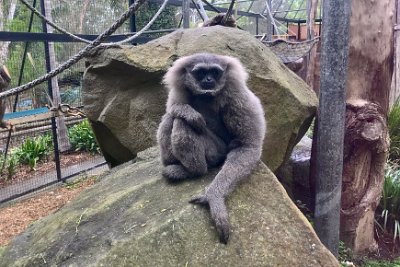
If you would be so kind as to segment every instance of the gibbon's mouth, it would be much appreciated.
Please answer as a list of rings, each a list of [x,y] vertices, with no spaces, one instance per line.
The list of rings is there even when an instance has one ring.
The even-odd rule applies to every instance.
[[[204,90],[212,90],[215,86],[215,82],[202,82],[201,84],[201,88]]]

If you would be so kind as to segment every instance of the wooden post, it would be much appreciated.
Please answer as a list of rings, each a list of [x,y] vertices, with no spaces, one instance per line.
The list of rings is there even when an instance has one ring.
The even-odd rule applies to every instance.
[[[190,0],[182,0],[182,12],[183,24],[183,28],[189,28],[190,26]]]
[[[321,74],[321,87],[319,95],[320,105],[318,113],[317,160],[315,220],[315,229],[323,244],[336,256],[338,256],[340,213],[341,185],[342,177],[343,147],[345,112],[345,85],[347,69],[348,49],[348,31],[349,25],[350,5],[348,1],[334,0],[324,1],[324,18],[323,16],[324,29],[322,39]]]

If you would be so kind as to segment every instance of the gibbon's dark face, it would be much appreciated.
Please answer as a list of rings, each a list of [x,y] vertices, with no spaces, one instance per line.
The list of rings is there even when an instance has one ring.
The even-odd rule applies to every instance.
[[[185,87],[190,90],[193,94],[198,95],[204,95],[215,96],[225,87],[225,83],[227,78],[227,64],[226,60],[222,57],[216,55],[208,54],[196,54],[191,57],[185,68],[185,74],[183,78]]]
[[[206,64],[200,63],[195,65],[193,69],[191,70],[191,74],[197,81],[201,88],[201,89],[206,90],[212,90],[218,83],[222,75],[224,70],[218,65],[216,64]]]

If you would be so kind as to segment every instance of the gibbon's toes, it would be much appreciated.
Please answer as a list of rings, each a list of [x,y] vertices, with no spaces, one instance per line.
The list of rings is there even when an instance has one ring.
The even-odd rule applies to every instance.
[[[229,223],[225,224],[217,224],[216,222],[216,227],[219,237],[219,241],[224,244],[227,244],[228,242],[230,232],[229,227]]]
[[[167,165],[169,166],[165,166],[162,172],[162,175],[170,180],[171,182],[175,182],[180,181],[189,177],[189,173],[180,165]]]

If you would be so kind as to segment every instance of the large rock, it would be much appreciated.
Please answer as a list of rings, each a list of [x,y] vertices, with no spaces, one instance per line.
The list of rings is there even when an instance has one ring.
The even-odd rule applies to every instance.
[[[83,88],[83,100],[86,114],[91,121],[96,135],[106,159],[114,166],[133,158],[140,151],[156,144],[156,130],[164,112],[167,93],[161,84],[161,78],[176,58],[198,52],[208,52],[238,57],[250,73],[249,88],[259,96],[265,108],[268,130],[264,146],[263,161],[274,171],[288,158],[293,147],[307,129],[316,110],[317,100],[315,95],[299,77],[285,67],[271,51],[249,33],[236,29],[217,26],[177,31],[143,45],[117,47],[99,50],[87,59],[88,67],[84,75]]]
[[[128,163],[112,170],[95,185],[59,211],[33,224],[24,233],[13,240],[0,257],[0,266],[30,266],[105,266],[109,267],[140,266],[286,266],[306,267],[319,266],[327,267],[340,266],[331,253],[321,244],[311,226],[291,201],[271,171],[262,163],[249,179],[232,193],[227,202],[232,230],[228,245],[220,244],[206,208],[187,203],[191,196],[199,194],[215,175],[215,171],[203,178],[172,185],[167,183],[160,175],[161,169],[157,150],[153,148],[139,154],[135,164]]]

